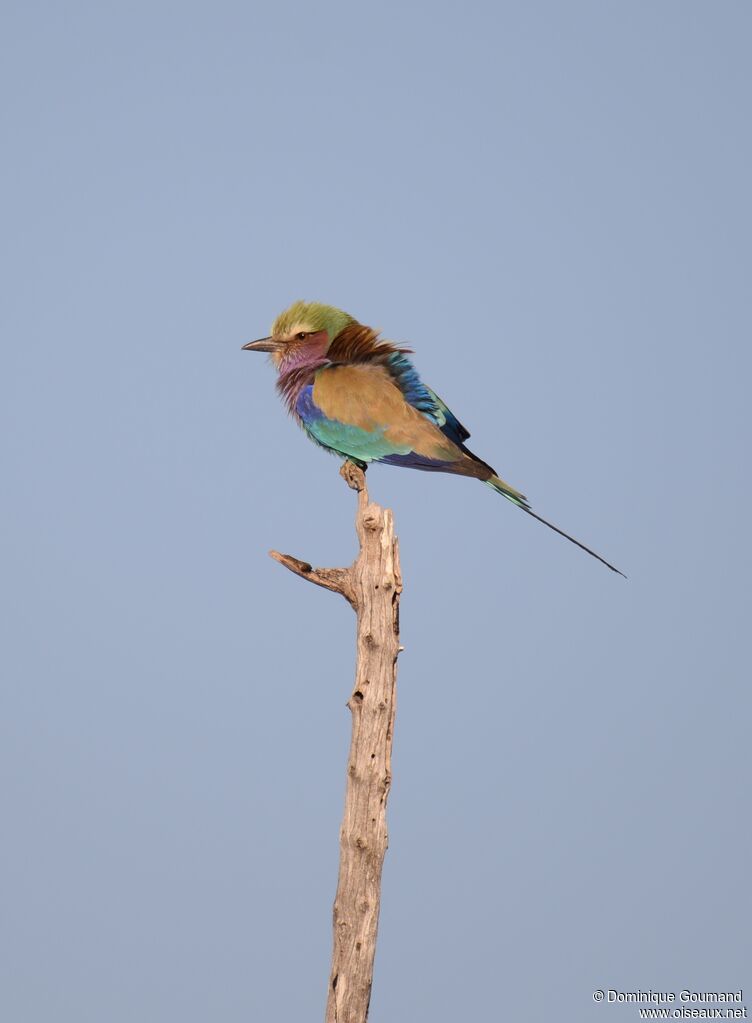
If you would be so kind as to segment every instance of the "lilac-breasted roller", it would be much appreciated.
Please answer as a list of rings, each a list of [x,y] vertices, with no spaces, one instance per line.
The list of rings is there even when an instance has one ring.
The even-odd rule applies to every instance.
[[[278,372],[277,387],[290,412],[313,442],[365,468],[371,461],[422,470],[450,473],[479,479],[527,513],[596,558],[616,573],[624,574],[591,549],[535,513],[524,496],[499,477],[493,468],[464,446],[470,434],[439,397],[423,383],[409,357],[411,350],[379,338],[378,333],[334,306],[298,301],[274,320],[270,336],[244,345],[243,350],[269,352]]]

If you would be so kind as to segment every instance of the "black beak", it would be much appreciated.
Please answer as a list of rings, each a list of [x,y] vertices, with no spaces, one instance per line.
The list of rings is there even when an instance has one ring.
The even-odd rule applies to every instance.
[[[277,342],[271,337],[267,337],[254,341],[250,342],[242,346],[241,350],[261,352],[273,352],[277,350],[279,346]]]

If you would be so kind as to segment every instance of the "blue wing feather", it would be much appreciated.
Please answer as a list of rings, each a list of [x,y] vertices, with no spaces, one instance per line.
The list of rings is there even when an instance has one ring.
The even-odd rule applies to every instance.
[[[471,433],[465,428],[441,399],[428,387],[423,383],[415,367],[403,352],[390,354],[387,364],[390,372],[408,402],[438,426],[449,439],[461,446]]]

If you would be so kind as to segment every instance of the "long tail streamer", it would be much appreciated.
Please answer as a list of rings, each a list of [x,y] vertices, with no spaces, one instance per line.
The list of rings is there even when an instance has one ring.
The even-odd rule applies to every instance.
[[[600,555],[572,536],[542,517],[532,510],[526,498],[496,475],[485,481],[493,490],[505,497],[522,510],[532,517],[574,544],[599,561],[611,570],[627,579],[626,575]]]

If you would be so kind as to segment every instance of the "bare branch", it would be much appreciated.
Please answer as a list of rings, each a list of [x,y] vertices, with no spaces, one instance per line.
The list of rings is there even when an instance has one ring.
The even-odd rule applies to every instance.
[[[350,460],[346,460],[340,468],[340,474],[350,488],[358,492],[367,491],[365,476],[365,471]]]
[[[290,555],[271,550],[269,555],[293,573],[321,587],[340,594],[357,610],[351,583],[351,570],[339,568],[313,568],[310,564]]]
[[[325,1023],[366,1023],[371,992],[380,903],[382,866],[387,847],[386,804],[391,782],[391,756],[396,702],[396,664],[399,652],[399,602],[402,586],[398,548],[391,511],[369,502],[363,469],[347,461],[340,471],[348,486],[358,492],[356,526],[361,552],[350,569],[315,569],[308,563],[272,550],[271,556],[299,577],[344,595],[357,612],[357,660],[355,684],[347,705],[352,713],[352,731],[347,771],[345,805],[340,837],[340,864],[333,914],[334,943]]]

